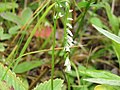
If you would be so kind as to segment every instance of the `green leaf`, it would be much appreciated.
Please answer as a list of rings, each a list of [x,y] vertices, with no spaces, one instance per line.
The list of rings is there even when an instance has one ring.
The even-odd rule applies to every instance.
[[[91,23],[97,26],[102,28],[103,26],[103,25],[100,19],[96,17],[92,17],[90,20]]]
[[[109,21],[110,24],[115,35],[116,33],[118,36],[119,28],[119,21],[117,17],[111,12],[111,8],[109,4],[107,3],[102,4],[104,5],[105,10],[106,10]]]
[[[100,78],[87,78],[89,79],[85,79],[83,80],[87,81],[100,84],[104,84],[116,86],[120,86],[120,80],[116,80],[118,79],[114,80],[116,79],[112,80]]]
[[[10,2],[5,2],[7,3],[0,2],[0,12],[3,12],[14,8],[18,8],[18,4],[13,2],[12,3]]]
[[[86,69],[82,69],[79,67],[78,69],[80,74],[82,74],[90,77],[97,78],[101,78],[111,80],[117,80],[115,79],[120,80],[120,77],[116,75],[109,72],[100,70]]]
[[[14,71],[16,73],[23,73],[37,67],[42,65],[44,63],[41,61],[36,60],[38,61],[28,61],[18,64]]]
[[[9,12],[5,12],[0,14],[2,18],[7,19],[5,20],[12,21],[14,24],[15,22],[18,26],[22,26],[24,24],[21,19],[21,18],[16,15],[16,14]]]
[[[110,39],[120,44],[120,37],[105,30],[95,25],[92,26],[97,29],[99,32],[103,34]]]
[[[26,87],[18,77],[16,77],[15,73],[11,72],[11,70],[10,70],[6,67],[2,66],[4,65],[0,63],[0,79],[3,79],[3,81],[8,85],[6,86],[12,86],[14,90],[28,90]],[[4,80],[3,78],[3,75],[6,73],[5,78],[4,76]],[[7,70],[7,74],[6,72]]]
[[[47,81],[45,81],[45,82],[38,85],[34,90],[51,90],[51,80]],[[53,79],[53,84],[54,82],[53,86],[53,90],[62,90],[63,82],[63,80],[59,79],[55,79],[54,81]]]
[[[4,34],[0,36],[1,41],[2,40],[6,40],[11,38],[11,35],[9,34]]]
[[[13,87],[11,85],[11,87],[7,85],[7,83],[3,81],[0,81],[0,90],[11,90],[9,89]]]
[[[115,52],[117,56],[119,64],[120,66],[120,44],[113,41],[113,45],[112,45]]]
[[[9,29],[9,34],[13,34],[11,35],[16,34],[17,34],[19,29],[21,28],[18,26],[14,26]]]
[[[0,44],[0,50],[2,53],[5,49],[4,45],[1,43]]]
[[[33,12],[32,11],[30,8],[25,8],[22,12],[22,17],[21,15],[22,21],[23,23],[24,21],[24,25],[27,21],[28,23],[28,21],[31,17]]]
[[[0,27],[0,36],[3,35],[4,31],[2,27]]]
[[[88,2],[86,1],[82,1],[78,3],[79,8],[83,8],[87,6]]]

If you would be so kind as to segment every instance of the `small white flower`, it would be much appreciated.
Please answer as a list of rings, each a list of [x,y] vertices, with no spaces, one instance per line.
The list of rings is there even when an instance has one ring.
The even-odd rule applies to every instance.
[[[65,51],[70,52],[70,49],[69,45],[66,45],[64,49]]]
[[[58,4],[55,4],[55,7],[58,7]]]
[[[73,38],[71,36],[67,35],[67,40],[70,40],[68,41],[73,42]]]
[[[62,8],[62,7],[61,3],[59,6]]]
[[[67,28],[67,33],[71,36],[73,36],[72,32]]]
[[[55,14],[54,19],[57,19],[57,15],[56,16]]]
[[[65,24],[71,29],[72,29],[72,25],[69,23]]]
[[[77,44],[77,41],[73,41],[74,44]]]
[[[69,5],[68,2],[65,2],[65,4],[68,8]]]
[[[74,10],[69,10],[69,12],[72,12]]]
[[[68,18],[66,19],[72,21],[74,19],[70,18]]]
[[[73,46],[74,44],[68,39],[67,41],[69,45],[69,47]]]
[[[59,17],[63,17],[65,15],[60,14],[62,13],[60,11],[58,15]]]
[[[71,70],[71,65],[68,65],[65,70],[66,72],[70,72]]]
[[[65,63],[64,66],[70,65],[70,62],[69,57],[66,57]]]
[[[68,56],[65,61],[64,67],[65,65],[66,67],[65,71],[68,72],[72,71],[71,70],[71,64],[69,58]]]

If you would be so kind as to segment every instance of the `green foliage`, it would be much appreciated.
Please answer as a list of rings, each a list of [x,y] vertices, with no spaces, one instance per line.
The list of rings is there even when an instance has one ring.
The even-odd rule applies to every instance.
[[[119,52],[120,44],[120,37],[116,35],[105,30],[101,28],[94,25],[93,25],[99,32],[103,34],[110,39],[114,41],[112,41],[113,47],[114,49],[118,58],[119,63],[120,65],[120,50]]]
[[[0,13],[14,8],[18,8],[18,4],[13,2],[4,2],[6,3],[0,2]]]
[[[2,53],[5,49],[4,44],[2,43],[0,43],[0,50]]]
[[[82,67],[82,70],[80,66],[78,69],[79,70],[79,74],[82,74],[90,77],[97,78],[102,78],[107,79],[114,80],[118,79],[116,80],[120,80],[120,77],[116,75],[106,71],[101,70],[87,69],[85,68],[84,70]]]
[[[93,25],[93,27],[95,27],[99,32],[103,34],[110,39],[120,44],[120,37],[105,30],[97,26]]]
[[[9,34],[13,35],[17,34],[19,29],[20,29],[20,26],[15,26],[11,27],[8,31],[9,31]]]
[[[9,12],[4,12],[0,14],[2,18],[3,18],[16,24],[21,27],[28,22],[28,21],[32,16],[32,10],[29,8],[25,8],[22,12],[21,17],[13,13]]]
[[[0,40],[6,40],[11,38],[11,35],[4,33],[4,31],[2,27],[0,27]]]
[[[2,41],[3,40],[7,40],[11,38],[11,35],[9,34],[4,33],[4,29],[0,26],[0,40]],[[3,52],[5,50],[4,43],[1,43],[0,41],[0,51]]]
[[[4,74],[7,71],[7,73],[6,76],[4,78],[1,82],[2,83],[5,82],[5,83],[8,88],[9,86],[14,88],[14,90],[27,90],[26,86],[23,85],[22,81],[18,77],[16,77],[15,73],[11,72],[10,70],[9,71],[8,68],[3,66],[3,65],[0,63],[0,81],[2,78]],[[8,70],[8,71],[7,70]]]
[[[98,85],[93,89],[96,90],[119,90],[119,88],[110,86],[108,85]]]
[[[113,79],[115,80],[110,79],[112,80],[108,79],[98,78],[88,78],[83,80],[87,81],[100,84],[104,84],[116,86],[120,86],[120,80],[115,79],[117,80]]]
[[[11,3],[6,0],[0,2],[0,61],[4,63],[8,68],[1,64],[0,65],[0,89],[5,90],[28,90],[29,86],[28,81],[31,89],[32,88],[35,90],[59,90],[63,89],[64,90],[72,88],[74,90],[119,90],[120,86],[120,77],[117,75],[111,73],[104,70],[94,70],[97,68],[102,69],[97,64],[101,63],[102,65],[119,69],[116,65],[116,55],[120,64],[120,30],[119,32],[120,24],[120,18],[114,15],[115,12],[111,12],[117,8],[113,5],[115,0],[112,2],[109,0],[53,0],[51,3],[51,0],[32,0],[32,2],[28,0],[17,1],[11,0]],[[67,41],[67,35],[66,31],[68,27],[72,27],[68,29],[70,29],[74,35],[74,39],[79,44],[69,48],[72,50],[66,53],[60,50],[64,48],[65,39]],[[48,24],[44,22],[48,21],[52,32],[51,36],[54,36],[51,38],[50,36],[47,40],[46,38],[34,37],[37,31],[45,30]],[[72,72],[68,73],[65,73],[63,67],[64,61],[63,59],[69,55],[71,61],[73,59]],[[44,74],[48,78],[52,77],[51,80],[39,84],[34,88],[35,84],[44,80]],[[36,68],[41,71],[45,68],[45,72],[40,72],[40,76],[32,71]],[[111,40],[106,39],[92,28],[98,29],[97,30],[104,35]],[[56,77],[65,78],[65,84],[63,88],[63,80],[59,79],[52,79]],[[87,69],[84,67],[80,67],[83,65],[87,65],[95,69]],[[16,77],[15,73],[26,82],[24,84],[20,79]],[[31,71],[35,74],[31,77],[31,73],[25,73]],[[56,32],[60,39],[56,39]],[[94,27],[92,27],[88,24],[92,23]],[[109,62],[109,60],[113,61],[115,64]],[[52,71],[50,76],[48,71]],[[71,36],[70,40],[74,43]],[[10,40],[14,39],[13,40],[12,45]],[[39,56],[41,60],[37,61]],[[64,55],[60,55],[61,51]],[[41,54],[34,55],[39,52]],[[57,16],[61,16],[56,19]],[[86,44],[83,46],[80,44]],[[45,63],[43,60],[41,59],[45,59]],[[105,66],[103,69],[107,69]],[[96,85],[100,83],[102,85]],[[46,51],[49,53],[44,53]],[[31,55],[29,58],[29,53]],[[25,60],[28,59],[30,58],[30,60]],[[51,60],[52,64],[50,65]],[[78,65],[81,63],[81,66]],[[74,21],[67,21],[72,20]],[[80,47],[82,48],[75,48]],[[64,44],[63,40],[64,38]],[[52,55],[52,57],[49,56]],[[102,61],[107,60],[108,61]]]
[[[116,86],[120,86],[120,77],[116,75],[106,71],[100,70],[86,69],[85,67],[84,69],[80,67],[79,66],[79,70],[78,68],[80,76],[81,74],[85,76],[91,77],[93,78],[89,78],[85,79],[84,80],[95,83],[102,84],[106,84]]]
[[[103,7],[105,8],[109,21],[110,26],[111,25],[113,33],[117,35],[118,35],[119,29],[119,23],[118,19],[111,11],[110,5],[107,3],[103,3]]]
[[[23,24],[23,22],[22,22],[20,17],[15,14],[11,12],[4,12],[0,14],[2,18],[7,19],[5,20],[11,21],[19,26],[22,26]]]
[[[17,66],[14,71],[16,73],[23,73],[37,67],[42,65],[44,63],[41,61],[35,60],[37,61],[26,61],[19,64]]]
[[[7,67],[4,67],[0,62],[0,79],[2,79],[2,77],[6,71],[7,70],[8,70],[7,73],[4,79],[0,81],[0,87],[1,85],[0,89],[5,90],[10,90],[8,89],[12,90],[10,89],[19,90],[28,90],[26,87],[18,77],[16,77],[15,73],[13,73],[10,69],[9,71]],[[38,85],[37,86],[34,90],[52,90],[50,89],[51,87],[51,80],[47,81],[45,81],[45,82]],[[59,79],[54,79],[53,83],[54,83],[53,89],[56,90],[62,90],[63,82],[63,80]],[[33,64],[32,61],[31,63]],[[35,63],[37,63],[36,61]]]
[[[8,86],[8,84],[4,81],[0,81],[0,88],[1,86],[0,90],[10,90],[14,88],[12,86]]]
[[[51,80],[47,81],[45,81],[45,82],[38,85],[34,90],[51,90]],[[54,79],[53,82],[54,83],[53,86],[53,90],[62,90],[63,82],[63,80],[59,79]]]
[[[87,6],[88,2],[86,1],[82,1],[78,3],[79,8],[83,8]]]
[[[100,19],[96,17],[92,17],[90,20],[91,23],[97,26],[102,28],[103,26],[103,25]]]
[[[21,19],[22,17],[22,21],[25,25],[30,19],[31,18],[32,20],[32,15],[33,13],[31,9],[29,8],[25,8],[22,12]]]

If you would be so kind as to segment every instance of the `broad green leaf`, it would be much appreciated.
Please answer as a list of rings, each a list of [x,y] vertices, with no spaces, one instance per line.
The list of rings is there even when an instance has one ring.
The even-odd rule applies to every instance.
[[[0,63],[0,80],[3,79],[4,82],[6,82],[7,86],[12,86],[14,88],[10,90],[13,90],[14,89],[14,90],[28,90],[25,85],[22,82],[18,77],[16,77],[15,73],[14,73],[6,67],[3,66],[3,64]],[[7,74],[5,75],[4,79],[3,76],[5,73]],[[6,73],[6,71],[8,72]],[[8,71],[7,70],[8,70]]]
[[[103,34],[110,39],[120,44],[120,37],[105,30],[95,25],[92,26],[97,29],[99,32]]]
[[[51,90],[51,80],[47,81],[45,81],[45,82],[38,85],[34,90]],[[64,81],[60,79],[56,79],[54,80],[53,81],[53,90],[62,90],[63,82]]]
[[[9,12],[5,12],[0,14],[2,18],[7,19],[5,20],[11,21],[15,23],[19,26],[22,26],[24,24],[21,19],[21,18],[16,15],[16,14]]]
[[[24,21],[24,25],[31,17],[32,20],[31,15],[32,17],[32,10],[29,8],[25,8],[22,12],[22,17],[21,15],[22,21],[23,23]]]
[[[37,67],[42,65],[44,63],[41,61],[36,60],[38,61],[28,61],[18,64],[14,71],[16,73],[23,73]]]
[[[120,77],[116,75],[109,72],[100,70],[86,69],[82,69],[79,67],[78,69],[80,74],[82,74],[90,77],[97,78],[101,78],[111,80],[117,80],[115,79],[120,80]]]
[[[91,23],[97,26],[102,28],[103,26],[103,25],[100,19],[96,17],[92,17],[90,20]]]
[[[1,41],[2,40],[6,40],[11,38],[11,35],[9,34],[4,34],[0,36]]]
[[[5,2],[7,3],[0,2],[0,12],[3,12],[14,8],[18,8],[18,4],[13,2]]]
[[[1,43],[0,44],[0,50],[2,53],[5,49],[4,45]]]
[[[9,29],[9,34],[13,34],[11,35],[16,34],[17,34],[19,29],[21,28],[18,26],[14,26]]]
[[[120,80],[116,79],[113,80],[111,79],[112,80],[100,78],[89,78],[87,79],[83,79],[86,81],[92,82],[93,83],[104,84],[116,86],[120,86]]]

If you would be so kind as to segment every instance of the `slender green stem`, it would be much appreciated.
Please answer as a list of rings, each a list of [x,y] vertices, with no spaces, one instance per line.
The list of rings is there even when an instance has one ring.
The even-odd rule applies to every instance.
[[[68,90],[70,90],[70,84],[69,75],[67,74],[66,73],[67,79]]]
[[[54,67],[55,65],[54,66],[55,62],[54,64],[55,59],[54,61],[55,57],[54,55],[55,51],[55,40],[56,42],[55,38],[56,28],[57,19],[54,19],[54,27],[53,36],[53,40],[52,53],[52,65],[51,78],[51,90],[53,90],[53,83],[54,71]]]

